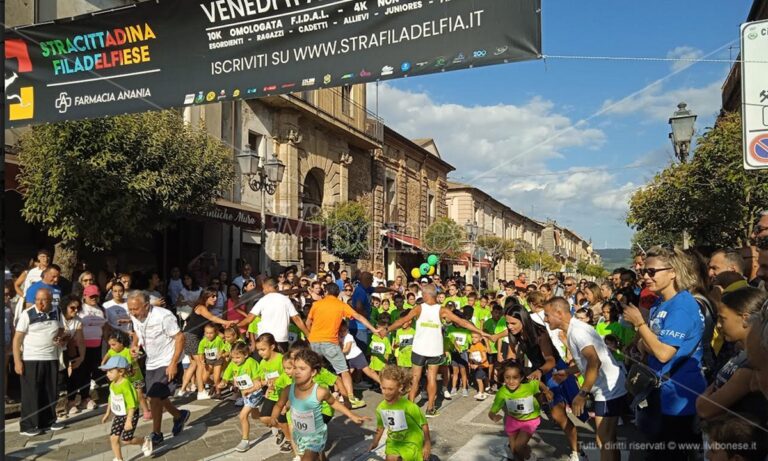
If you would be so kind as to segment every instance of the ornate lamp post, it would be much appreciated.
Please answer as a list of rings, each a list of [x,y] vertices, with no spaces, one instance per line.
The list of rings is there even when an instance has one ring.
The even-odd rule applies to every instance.
[[[261,220],[260,237],[259,266],[259,270],[261,274],[266,274],[267,265],[266,244],[265,200],[266,194],[274,195],[278,184],[282,181],[285,170],[285,165],[274,155],[265,162],[264,155],[247,148],[239,155],[236,156],[242,173],[247,178],[247,182],[250,189],[256,192],[260,192],[260,216]]]
[[[697,115],[687,109],[687,104],[681,101],[678,105],[678,110],[674,112],[669,121],[672,131],[669,135],[671,141],[677,158],[679,159],[681,163],[686,163],[694,133],[694,125]],[[689,235],[687,231],[683,231],[683,248],[688,250],[689,244]]]

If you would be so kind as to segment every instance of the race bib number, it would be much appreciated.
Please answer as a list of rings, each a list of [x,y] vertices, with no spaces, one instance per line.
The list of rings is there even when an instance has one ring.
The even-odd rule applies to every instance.
[[[508,412],[514,414],[526,415],[534,412],[534,398],[531,396],[522,398],[506,400],[506,404]]]
[[[205,350],[204,348],[204,353],[206,360],[217,360],[219,357],[219,350],[216,348],[206,348]]]
[[[265,373],[265,378],[268,380],[276,379],[279,377],[280,373],[276,371],[272,371],[272,372]]]
[[[454,340],[455,343],[460,346],[464,346],[466,343],[466,336],[463,334],[453,334]]]
[[[294,430],[299,433],[306,434],[316,433],[315,419],[313,411],[299,411],[295,409],[291,409],[291,414]]]
[[[371,344],[371,349],[373,353],[380,354],[384,354],[386,349],[386,348],[385,344],[377,342],[375,342]]]
[[[408,428],[406,420],[405,413],[403,410],[381,410],[382,419],[388,431],[393,432],[398,432],[406,430]]]
[[[405,335],[400,337],[400,347],[408,347],[413,345],[413,335]]]
[[[236,386],[241,390],[245,390],[253,387],[254,384],[250,376],[246,374],[235,377],[234,381]]]
[[[470,358],[473,362],[477,362],[478,363],[482,362],[482,356],[481,352],[477,351],[474,351],[470,353]]]
[[[119,416],[126,416],[127,412],[125,400],[123,395],[117,394],[111,394],[110,399],[110,408],[113,414]]]

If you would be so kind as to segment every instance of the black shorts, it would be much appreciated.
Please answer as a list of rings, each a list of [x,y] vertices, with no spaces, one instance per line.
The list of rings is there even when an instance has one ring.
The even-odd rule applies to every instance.
[[[134,432],[136,428],[139,418],[139,412],[136,408],[131,421],[134,428],[129,431],[125,431],[123,430],[125,423],[127,419],[127,416],[119,416],[115,415],[113,421],[110,434],[113,436],[118,436],[124,441],[131,441],[134,437]]]
[[[361,353],[357,356],[347,360],[349,368],[361,370],[369,366],[369,364],[364,354]]]
[[[166,372],[166,367],[162,367],[154,370],[147,370],[145,375],[146,393],[147,397],[153,398],[157,398],[162,400],[172,396],[181,383],[184,369],[180,362],[177,366],[177,373],[173,380],[169,382]]]
[[[607,401],[594,401],[594,412],[596,416],[605,417],[616,417],[623,416],[629,413],[629,407],[627,399],[628,395],[624,395]]]
[[[468,356],[467,352],[460,352],[453,351],[451,354],[451,366],[456,367],[468,367]]]
[[[265,398],[262,403],[262,405],[260,409],[260,412],[261,416],[267,417],[271,417],[274,407],[277,403],[278,402]]]
[[[214,367],[216,366],[220,366],[224,364],[224,359],[222,358],[217,358],[219,359],[211,360],[205,359],[205,365]]]
[[[414,366],[422,367],[427,366],[439,366],[443,364],[444,356],[442,355],[431,357],[426,357],[419,354],[415,352],[412,352],[411,359]]]

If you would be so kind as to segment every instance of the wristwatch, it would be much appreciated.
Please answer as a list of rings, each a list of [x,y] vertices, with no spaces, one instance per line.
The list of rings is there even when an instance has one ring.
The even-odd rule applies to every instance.
[[[588,394],[588,392],[582,389],[580,389],[578,393],[578,396],[583,397],[581,398],[586,398]]]
[[[645,326],[645,322],[643,322],[638,325],[636,325],[634,326],[634,330],[637,332],[644,324]]]

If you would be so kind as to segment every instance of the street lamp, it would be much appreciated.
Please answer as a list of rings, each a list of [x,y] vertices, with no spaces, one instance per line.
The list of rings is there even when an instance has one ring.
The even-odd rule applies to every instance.
[[[478,226],[476,222],[472,222],[467,220],[465,227],[465,231],[467,235],[468,240],[470,244],[469,261],[469,267],[467,273],[467,284],[472,284],[473,282],[472,276],[473,266],[473,261],[474,243],[476,240],[478,232]]]
[[[694,132],[694,125],[697,115],[687,109],[687,104],[683,102],[678,104],[678,110],[674,112],[669,121],[672,131],[668,136],[672,142],[676,156],[682,163],[686,162]]]
[[[247,177],[247,182],[251,190],[255,192],[260,192],[260,216],[261,220],[260,237],[259,264],[259,270],[261,274],[266,274],[267,265],[266,262],[266,237],[265,200],[266,194],[272,195],[275,194],[278,184],[282,181],[285,170],[285,165],[274,155],[265,162],[263,154],[247,149],[237,156],[237,160],[239,164],[242,174]]]
[[[675,153],[681,163],[685,163],[690,150],[690,146],[694,132],[694,124],[697,117],[693,112],[687,109],[687,104],[683,102],[678,104],[678,110],[674,112],[669,121],[672,131],[669,135],[673,145]],[[689,244],[689,234],[685,229],[683,232],[683,248],[688,250]]]

